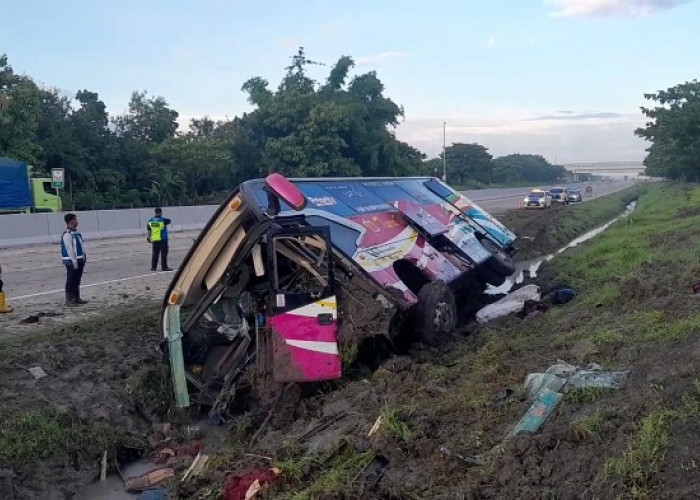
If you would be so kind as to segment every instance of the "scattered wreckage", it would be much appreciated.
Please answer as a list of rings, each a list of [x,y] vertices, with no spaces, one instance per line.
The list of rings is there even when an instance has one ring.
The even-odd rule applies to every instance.
[[[213,415],[228,415],[237,395],[252,393],[264,402],[286,384],[327,381],[341,378],[344,368],[351,364],[364,340],[381,335],[391,337],[412,329],[426,344],[438,344],[454,331],[459,312],[476,284],[480,294],[488,284],[498,286],[516,270],[512,260],[517,237],[491,215],[441,181],[433,177],[401,178],[291,179],[273,173],[265,179],[250,180],[240,185],[215,213],[190,250],[168,288],[163,304],[161,347],[170,364],[177,405],[184,408],[194,401],[212,408]]]

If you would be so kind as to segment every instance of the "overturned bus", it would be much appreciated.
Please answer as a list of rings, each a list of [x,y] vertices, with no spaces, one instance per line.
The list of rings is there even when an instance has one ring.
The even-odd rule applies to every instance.
[[[392,337],[409,329],[425,344],[438,344],[454,332],[459,311],[470,296],[464,292],[476,283],[481,293],[487,284],[500,285],[515,269],[511,258],[515,250],[516,235],[480,207],[436,178],[381,178],[289,179],[274,173],[263,179],[250,180],[240,185],[216,211],[193,245],[168,288],[163,305],[161,347],[170,364],[177,406],[184,407],[195,401],[225,415],[239,394],[270,394],[286,384],[327,381],[340,378],[364,341],[379,335]]]

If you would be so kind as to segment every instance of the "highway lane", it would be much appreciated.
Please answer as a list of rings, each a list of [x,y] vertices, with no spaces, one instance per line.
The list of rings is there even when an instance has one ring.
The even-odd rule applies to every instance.
[[[164,291],[172,277],[172,273],[150,273],[150,246],[142,236],[108,240],[86,241],[88,260],[83,280],[83,298],[92,301],[82,310],[91,311],[104,310],[113,305],[125,303],[145,303],[162,298]],[[17,310],[13,315],[0,315],[0,334],[3,325],[10,316],[63,309],[65,271],[60,259],[56,245],[37,245],[26,248],[14,248],[3,250],[0,259],[3,269],[3,278],[9,301]],[[488,211],[497,213],[516,208],[519,201],[530,191],[526,188],[499,188],[469,191],[465,192],[468,197]],[[171,233],[169,264],[175,269],[181,262],[196,236],[197,232]],[[593,197],[584,197],[584,202],[629,187],[633,182],[613,182],[593,183]]]
[[[478,205],[486,210],[495,214],[502,213],[508,210],[517,209],[518,205],[531,190],[527,188],[497,188],[493,189],[473,190],[462,192]],[[634,185],[634,181],[615,180],[611,181],[584,183],[571,185],[580,187],[583,194],[585,186],[590,185],[594,189],[591,197],[583,195],[583,202],[589,201],[598,197],[608,195]],[[541,185],[533,186],[544,190],[547,190],[554,186]]]

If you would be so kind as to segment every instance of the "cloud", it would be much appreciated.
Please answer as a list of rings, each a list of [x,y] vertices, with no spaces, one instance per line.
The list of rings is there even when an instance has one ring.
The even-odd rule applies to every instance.
[[[405,57],[406,53],[398,51],[386,51],[374,55],[364,56],[356,58],[355,62],[357,66],[366,66],[375,65],[379,64],[388,60],[396,59]]]
[[[488,44],[489,47],[494,47],[496,44],[496,40],[495,36],[491,36],[488,40],[487,44]]]
[[[634,17],[653,14],[662,11],[671,9],[691,1],[692,0],[544,0],[545,4],[554,5],[560,9],[550,14],[555,17],[602,17],[611,16]]]
[[[624,118],[625,115],[613,112],[588,112],[576,113],[572,111],[559,111],[555,114],[545,115],[526,119],[526,121],[539,121],[562,120],[568,120],[575,121],[580,120],[601,119],[608,120]]]
[[[645,156],[645,148],[649,145],[634,135],[634,130],[645,122],[641,115],[620,115],[618,119],[600,118],[567,121],[557,120],[550,121],[540,120],[533,121],[516,116],[511,117],[487,118],[447,117],[447,145],[455,142],[478,143],[487,147],[493,156],[521,153],[528,154],[541,154],[551,162],[572,163],[614,161],[641,161]],[[430,157],[435,157],[440,153],[443,141],[442,129],[443,117],[408,117],[396,130],[397,137],[426,153]]]

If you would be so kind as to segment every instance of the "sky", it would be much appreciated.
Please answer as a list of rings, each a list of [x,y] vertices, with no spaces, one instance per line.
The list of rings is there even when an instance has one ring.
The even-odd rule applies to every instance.
[[[327,64],[309,70],[321,82],[338,58],[347,54],[356,60],[353,75],[375,70],[385,86],[385,94],[405,109],[405,116],[395,135],[434,158],[443,147],[443,123],[446,143],[463,142],[484,144],[494,156],[516,153],[541,154],[554,163],[642,161],[647,144],[632,133],[645,122],[639,107],[653,104],[643,96],[696,78],[700,73],[700,29],[700,0],[413,0],[356,0],[349,2],[310,0],[265,0],[257,2],[233,0],[34,0],[28,1],[0,0],[0,53],[6,53],[14,70],[72,95],[82,88],[98,92],[112,114],[124,113],[132,90],[145,90],[151,95],[162,95],[179,114],[183,127],[194,117],[231,118],[251,109],[240,86],[251,76],[262,76],[276,88],[293,54],[302,45],[310,59]]]

